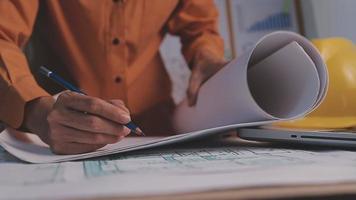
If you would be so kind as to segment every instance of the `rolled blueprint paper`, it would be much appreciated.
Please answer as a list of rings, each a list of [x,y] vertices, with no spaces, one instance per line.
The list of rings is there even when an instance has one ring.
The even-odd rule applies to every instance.
[[[271,122],[281,120],[288,120],[304,116],[316,108],[325,97],[328,83],[328,78],[327,69],[319,53],[312,43],[302,36],[292,32],[278,31],[267,35],[262,38],[246,53],[231,61],[223,68],[206,82],[202,86],[199,92],[196,105],[192,107],[188,106],[187,100],[183,101],[177,108],[174,115],[174,123],[176,130],[180,133],[209,129],[213,128],[219,130],[223,130],[223,127],[238,127],[242,123],[247,123],[251,124],[263,121]]]

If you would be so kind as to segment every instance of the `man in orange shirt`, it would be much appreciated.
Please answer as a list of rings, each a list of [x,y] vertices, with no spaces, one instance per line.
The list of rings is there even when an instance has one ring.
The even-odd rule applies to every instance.
[[[194,104],[200,85],[223,66],[223,42],[217,31],[217,11],[212,0],[75,0],[71,1],[49,0],[45,1],[35,0],[1,0],[0,5],[0,121],[14,128],[31,132],[37,135],[50,146],[53,152],[61,154],[72,154],[93,151],[108,144],[117,142],[130,133],[123,125],[132,119],[148,134],[167,133],[170,124],[169,117],[172,111],[171,84],[158,51],[161,41],[167,32],[180,36],[183,45],[182,52],[192,71],[187,94],[190,104]],[[60,91],[58,87],[37,77],[35,73],[30,73],[38,66],[43,64],[75,84],[89,95],[85,96],[71,92],[63,92],[56,101],[52,96]],[[31,37],[33,41],[38,37],[44,54],[37,63],[29,65],[23,50]],[[35,54],[41,52],[34,44]]]

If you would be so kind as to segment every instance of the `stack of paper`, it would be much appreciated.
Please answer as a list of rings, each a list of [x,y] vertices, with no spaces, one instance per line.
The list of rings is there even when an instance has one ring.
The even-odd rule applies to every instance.
[[[213,145],[195,146],[165,149],[148,150],[122,155],[114,155],[98,159],[84,160],[85,161],[44,164],[27,164],[10,162],[0,164],[0,199],[36,199],[93,199],[97,198],[124,199],[154,199],[151,195],[157,196],[162,195],[171,195],[178,199],[177,195],[182,194],[232,189],[238,190],[245,188],[261,188],[267,186],[266,190],[273,188],[283,189],[289,186],[292,190],[299,185],[312,185],[333,184],[349,182],[356,182],[355,168],[356,164],[356,152],[345,151],[315,150],[301,150],[281,148],[274,148],[253,144],[234,143],[228,144],[220,141]],[[240,197],[237,193],[234,198],[229,199]],[[2,156],[0,148],[0,161]],[[218,196],[213,199],[220,199]],[[274,198],[278,198],[277,194]],[[162,197],[158,199],[166,199]]]

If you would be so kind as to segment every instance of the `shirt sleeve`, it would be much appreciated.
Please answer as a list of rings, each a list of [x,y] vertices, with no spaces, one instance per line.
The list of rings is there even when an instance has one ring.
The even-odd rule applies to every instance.
[[[22,123],[24,115],[25,103],[41,96],[50,96],[47,92],[42,89],[36,82],[30,71],[27,60],[22,50],[22,49],[26,44],[31,34],[38,9],[38,0],[7,0],[3,1],[0,1],[0,121],[14,128],[19,128]]]
[[[223,40],[219,34],[218,27],[218,11],[215,5],[213,0],[181,0],[176,9],[174,13],[168,22],[168,30],[171,34],[180,36],[182,44],[182,52],[190,67],[195,55],[202,49],[210,51],[215,56],[223,58],[224,54],[224,44]]]

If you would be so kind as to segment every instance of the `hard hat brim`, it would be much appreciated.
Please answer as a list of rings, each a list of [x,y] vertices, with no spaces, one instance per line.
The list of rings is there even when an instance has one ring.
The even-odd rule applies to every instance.
[[[311,118],[306,118],[289,121],[281,122],[274,123],[273,126],[281,127],[286,128],[307,129],[344,129],[349,128],[356,127],[356,117],[309,117]]]

